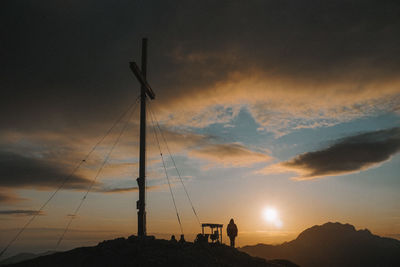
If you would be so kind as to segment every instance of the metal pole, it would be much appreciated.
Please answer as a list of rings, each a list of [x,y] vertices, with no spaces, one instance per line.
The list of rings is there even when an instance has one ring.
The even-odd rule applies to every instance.
[[[139,189],[139,199],[137,203],[138,215],[138,236],[142,237],[146,236],[146,222],[145,199],[145,195],[146,163],[146,88],[142,84],[141,88],[140,103],[141,103],[140,118],[140,148],[139,171],[139,178],[137,178],[137,181]],[[145,79],[146,78],[147,58],[147,39],[143,37],[142,42],[142,48],[141,71]]]

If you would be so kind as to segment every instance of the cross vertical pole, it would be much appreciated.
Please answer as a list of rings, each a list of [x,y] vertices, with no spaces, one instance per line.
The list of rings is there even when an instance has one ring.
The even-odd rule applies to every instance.
[[[141,89],[140,102],[141,106],[140,113],[140,148],[139,171],[139,177],[137,180],[139,191],[139,201],[137,202],[138,216],[138,237],[146,237],[146,221],[145,198],[146,188],[145,184],[146,174],[146,88],[142,83]],[[142,48],[141,69],[142,75],[146,80],[147,56],[147,39],[143,37],[142,42]]]

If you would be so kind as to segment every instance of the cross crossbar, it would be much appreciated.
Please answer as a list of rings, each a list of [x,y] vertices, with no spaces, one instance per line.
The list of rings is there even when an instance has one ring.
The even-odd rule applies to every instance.
[[[145,91],[146,93],[152,100],[155,99],[155,94],[148,83],[147,82],[141,71],[135,62],[130,62],[130,67],[132,71],[135,75],[137,79],[143,87],[145,87],[146,90]]]

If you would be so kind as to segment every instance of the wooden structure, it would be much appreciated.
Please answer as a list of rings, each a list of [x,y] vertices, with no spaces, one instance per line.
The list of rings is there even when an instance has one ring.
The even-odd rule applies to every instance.
[[[130,67],[132,71],[141,85],[140,104],[140,141],[139,164],[139,176],[137,180],[139,191],[139,200],[137,201],[138,217],[138,236],[142,237],[146,236],[146,217],[145,200],[146,188],[145,184],[146,176],[146,98],[148,97],[153,100],[155,98],[155,94],[148,83],[146,79],[147,69],[147,39],[143,37],[142,45],[141,70],[135,62],[130,62]]]

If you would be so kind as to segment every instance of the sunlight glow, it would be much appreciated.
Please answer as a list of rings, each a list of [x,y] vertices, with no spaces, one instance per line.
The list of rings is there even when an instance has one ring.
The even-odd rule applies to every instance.
[[[275,227],[280,228],[282,227],[282,222],[279,217],[278,211],[274,208],[270,207],[268,207],[263,210],[262,215],[265,221],[275,226]]]

